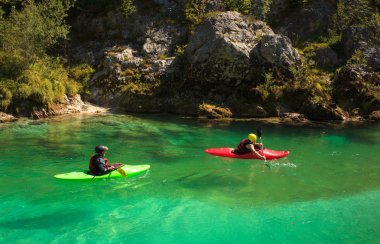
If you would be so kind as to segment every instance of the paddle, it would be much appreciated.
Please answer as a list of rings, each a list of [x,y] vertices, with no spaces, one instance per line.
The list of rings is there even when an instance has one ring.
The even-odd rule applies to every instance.
[[[117,172],[123,176],[123,178],[126,178],[127,176],[127,174],[124,169],[120,168],[124,165],[122,164],[121,163],[118,167],[118,168],[115,169]]]
[[[264,147],[263,148],[262,135],[262,131],[261,127],[258,127],[257,131],[257,135],[260,139],[261,145],[262,143],[261,151],[262,149],[262,153],[265,157],[263,149]],[[265,159],[265,163],[268,167],[266,157]]]

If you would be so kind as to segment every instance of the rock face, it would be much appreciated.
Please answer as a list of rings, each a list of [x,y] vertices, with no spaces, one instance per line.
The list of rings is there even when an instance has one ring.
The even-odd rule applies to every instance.
[[[373,111],[380,109],[380,78],[379,73],[368,70],[368,67],[361,65],[348,65],[343,67],[340,71],[336,73],[333,84],[333,96],[335,101],[344,109],[352,114],[352,111],[356,111],[355,114],[363,115],[366,116]]]
[[[343,31],[342,36],[342,42],[344,49],[344,53],[347,58],[350,58],[354,52],[358,49],[362,50],[368,48],[368,43],[372,41],[375,46],[380,46],[380,40],[377,39],[375,35],[376,31],[374,28],[366,27],[360,27],[354,26],[348,28]]]
[[[221,81],[227,85],[236,85],[243,81],[248,81],[252,79],[252,75],[249,71],[250,62],[249,61],[249,54],[252,48],[257,44],[260,37],[267,34],[273,34],[272,30],[263,22],[259,21],[253,21],[245,18],[237,12],[225,12],[211,17],[198,27],[193,35],[190,39],[186,52],[187,58],[189,65],[187,71],[191,80],[199,82],[215,84]]]
[[[272,34],[263,36],[259,44],[252,50],[251,55],[251,59],[252,67],[256,70],[262,75],[270,70],[275,71],[276,74],[285,76],[290,77],[292,76],[291,72],[291,68],[299,66],[301,63],[301,59],[297,51],[292,47],[290,39],[285,36],[276,34]]]
[[[307,6],[296,11],[291,14],[286,18],[281,20],[278,25],[274,28],[276,32],[278,32],[294,40],[321,34],[326,33],[328,29],[331,22],[331,18],[335,11],[335,6],[333,2],[328,0],[311,0]]]
[[[337,54],[333,51],[331,47],[327,46],[316,49],[314,52],[315,52],[315,61],[317,66],[323,68],[329,68],[336,67],[338,64],[338,58]]]
[[[148,56],[152,58],[156,58],[160,55],[173,56],[175,48],[177,43],[183,43],[186,35],[186,29],[182,28],[182,26],[178,24],[173,24],[171,25],[167,24],[163,24],[159,25],[155,24],[146,29],[145,41],[142,48],[142,54]]]
[[[345,120],[346,118],[345,114],[344,114],[336,105],[332,104],[312,103],[306,103],[302,111],[309,119],[317,121],[338,120]]]

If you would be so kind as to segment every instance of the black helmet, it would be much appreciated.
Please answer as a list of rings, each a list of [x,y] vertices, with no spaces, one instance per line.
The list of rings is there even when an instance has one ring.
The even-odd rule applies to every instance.
[[[98,153],[103,153],[103,152],[108,150],[108,147],[103,145],[99,145],[95,147],[95,152]]]

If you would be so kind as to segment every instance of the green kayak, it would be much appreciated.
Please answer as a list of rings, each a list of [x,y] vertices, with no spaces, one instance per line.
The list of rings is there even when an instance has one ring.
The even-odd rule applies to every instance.
[[[87,169],[86,171],[78,172],[63,173],[63,174],[54,175],[55,178],[67,180],[86,180],[99,179],[116,178],[120,178],[120,179],[124,178],[122,174],[115,170],[107,174],[99,176],[95,176],[88,174],[87,173]],[[121,168],[125,171],[127,179],[128,178],[133,177],[144,173],[148,171],[150,167],[150,165],[123,165]]]

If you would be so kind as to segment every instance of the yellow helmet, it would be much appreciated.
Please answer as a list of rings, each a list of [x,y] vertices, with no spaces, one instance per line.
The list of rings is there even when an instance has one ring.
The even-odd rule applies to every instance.
[[[255,142],[257,138],[257,136],[256,135],[251,133],[251,134],[248,135],[248,139],[252,142]]]

